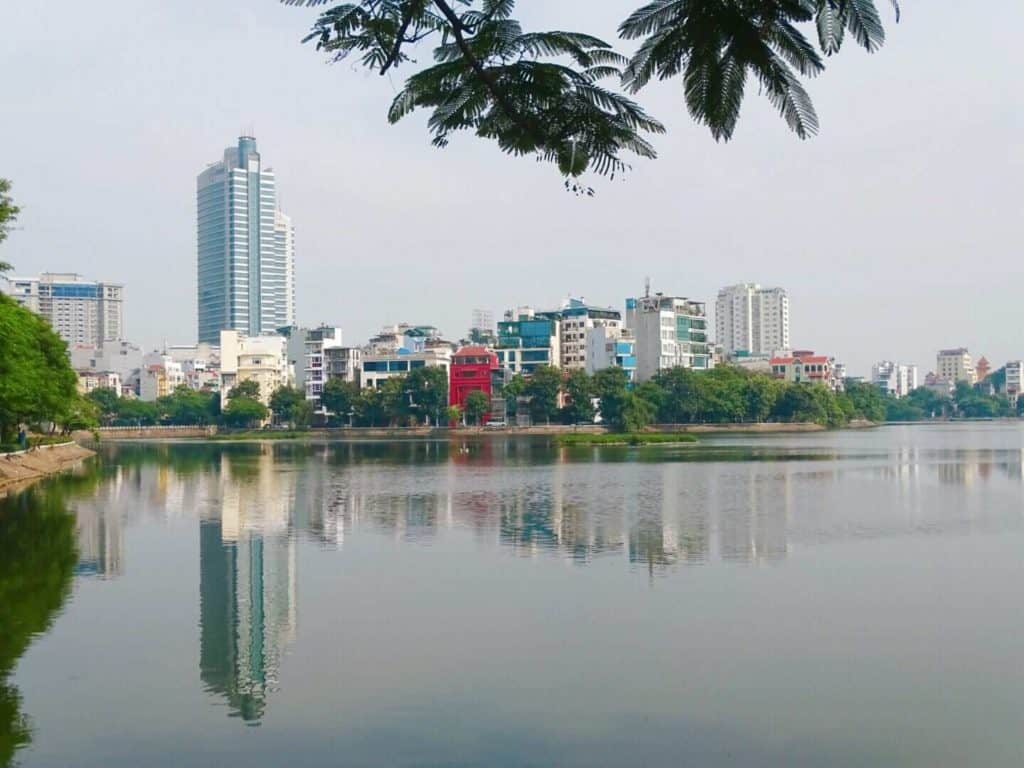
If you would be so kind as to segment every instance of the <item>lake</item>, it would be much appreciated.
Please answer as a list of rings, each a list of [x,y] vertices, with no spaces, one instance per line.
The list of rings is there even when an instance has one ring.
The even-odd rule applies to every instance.
[[[907,426],[796,435],[705,437],[695,446],[559,448],[537,439],[498,439],[460,443],[144,443],[108,445],[81,470],[0,502],[0,765],[45,766],[827,766],[1018,766],[1024,763],[1024,425],[995,423]]]

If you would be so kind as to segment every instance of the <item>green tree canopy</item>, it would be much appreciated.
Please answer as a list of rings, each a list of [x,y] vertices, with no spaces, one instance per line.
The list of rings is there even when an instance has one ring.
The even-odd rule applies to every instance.
[[[238,428],[249,428],[257,426],[269,416],[269,410],[260,401],[247,397],[237,396],[229,400],[221,415],[222,421],[228,426]]]
[[[228,400],[240,397],[255,399],[259,399],[260,395],[260,387],[258,382],[254,380],[247,380],[238,383],[229,390],[228,395]]]
[[[23,308],[7,296],[0,296],[0,403],[0,443],[13,443],[19,424],[49,422],[62,423],[73,404],[77,405],[77,376],[70,366],[65,344],[42,318]]]
[[[321,404],[332,416],[331,421],[337,424],[347,424],[351,410],[352,412],[359,395],[359,390],[356,384],[337,378],[327,380],[320,396]]]
[[[10,194],[11,183],[8,179],[0,178],[0,244],[6,239],[14,224],[20,211],[19,207],[15,204]],[[0,261],[0,274],[11,270],[12,266],[4,261]]]
[[[465,130],[494,141],[507,154],[532,156],[556,164],[572,189],[583,189],[574,181],[586,171],[612,176],[628,167],[623,153],[652,158],[656,155],[647,137],[665,128],[622,92],[636,94],[652,80],[681,79],[686,107],[694,120],[707,126],[717,141],[732,137],[750,79],[801,139],[818,131],[818,117],[802,81],[824,71],[824,58],[839,52],[848,32],[861,47],[872,53],[884,43],[885,31],[874,0],[654,0],[628,14],[617,30],[621,38],[638,44],[631,58],[616,52],[610,43],[586,33],[569,31],[527,32],[513,16],[516,0],[363,0],[334,4],[329,0],[281,0],[288,5],[331,6],[321,12],[307,38],[336,62],[354,55],[363,67],[384,74],[403,65],[418,65],[410,50],[423,40],[433,43],[433,64],[418,66],[394,99],[387,118],[393,123],[419,108],[431,111],[428,123],[435,146],[444,147],[454,133]]]
[[[465,411],[467,418],[476,425],[480,425],[481,421],[484,416],[490,409],[490,401],[487,395],[483,391],[475,390],[469,393],[466,398]]]
[[[572,371],[566,380],[565,385],[568,402],[563,411],[564,422],[571,424],[594,422],[595,410],[592,400],[594,396],[594,386],[592,378],[583,369],[577,369]]]
[[[406,388],[410,396],[412,407],[417,415],[426,419],[438,420],[448,401],[448,377],[445,369],[437,366],[425,366],[411,371],[406,378]]]
[[[278,388],[272,393],[269,401],[270,405],[270,410],[278,423],[286,423],[294,429],[307,429],[312,419],[313,406],[306,398],[304,391],[297,388],[285,385]]]
[[[550,366],[538,366],[531,375],[525,386],[524,393],[530,399],[529,406],[531,417],[534,421],[542,421],[549,422],[557,414],[559,406],[558,401],[562,385],[562,374],[558,369]]]

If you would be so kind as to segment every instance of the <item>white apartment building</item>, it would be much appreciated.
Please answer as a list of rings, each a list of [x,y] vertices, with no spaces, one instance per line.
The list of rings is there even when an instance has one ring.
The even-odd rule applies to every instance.
[[[122,383],[120,375],[116,372],[108,371],[78,371],[78,391],[83,394],[87,394],[97,389],[104,388],[110,388],[120,396],[122,392]]]
[[[607,328],[612,336],[623,327],[621,311],[615,309],[589,305],[581,298],[569,297],[557,311],[537,313],[541,316],[555,317],[559,320],[560,350],[560,367],[568,371],[587,369],[587,331],[596,328]]]
[[[790,335],[789,301],[787,292],[781,288],[763,288],[755,283],[744,283],[722,288],[718,294],[715,307],[715,325],[716,341],[727,357],[742,351],[752,355],[773,355],[791,350]]]
[[[302,380],[302,387],[305,391],[306,399],[312,401],[316,410],[320,410],[320,397],[324,385],[328,379],[328,372],[325,365],[325,357],[329,350],[342,347],[343,343],[341,328],[323,325],[317,328],[306,330],[304,334],[304,356]]]
[[[172,394],[177,387],[186,384],[183,366],[168,355],[161,353],[150,353],[145,356],[140,370],[139,391],[139,399],[151,402]]]
[[[938,379],[955,383],[964,381],[972,385],[976,383],[977,379],[976,373],[972,358],[967,348],[957,348],[953,349],[940,350],[937,356],[936,370],[935,374]]]
[[[919,386],[918,379],[918,370],[916,366],[906,365],[891,361],[880,361],[872,366],[871,382],[883,392],[899,398],[904,397]]]
[[[69,346],[80,344],[101,346],[106,342],[120,341],[124,335],[123,296],[123,284],[87,280],[75,273],[44,273],[36,277],[13,277],[6,280],[4,291],[21,305],[42,316]]]
[[[1007,362],[1005,368],[1005,393],[1014,407],[1017,407],[1017,402],[1024,386],[1024,361],[1018,360]]]
[[[636,382],[636,341],[629,329],[616,326],[606,326],[593,327],[587,331],[586,372],[592,375],[607,368],[618,367],[624,370],[630,383]]]
[[[139,347],[125,341],[108,341],[101,344],[78,344],[68,345],[72,368],[78,371],[110,371],[118,373],[123,384],[132,378],[132,374],[142,368],[143,352]]]
[[[291,385],[294,379],[294,372],[286,353],[286,337],[278,335],[262,335],[249,337],[234,330],[222,330],[219,335],[221,360],[219,389],[222,407],[227,406],[228,394],[235,385],[245,381],[256,381],[259,386],[259,399],[267,406],[273,392],[281,386]]]
[[[417,368],[428,367],[442,367],[447,375],[451,365],[452,351],[449,346],[428,347],[420,351],[409,352],[403,349],[393,352],[366,352],[362,353],[360,385],[365,388],[379,388],[384,382],[393,377],[406,375]]]
[[[659,293],[626,300],[626,325],[635,337],[636,369],[636,382],[642,383],[650,379],[660,371],[676,367],[707,369],[713,366],[711,347],[707,341],[707,322],[705,304],[680,297],[672,297]]]

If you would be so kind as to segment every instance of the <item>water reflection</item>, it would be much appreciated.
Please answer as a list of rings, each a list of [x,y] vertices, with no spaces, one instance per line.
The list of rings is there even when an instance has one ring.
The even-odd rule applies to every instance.
[[[197,521],[199,537],[199,672],[203,687],[234,716],[252,725],[264,720],[287,652],[297,634],[297,579],[300,539],[342,553],[376,535],[415,545],[461,536],[479,549],[495,548],[517,558],[559,558],[584,568],[600,559],[621,560],[624,568],[655,580],[686,566],[777,563],[791,556],[794,548],[851,538],[900,536],[992,521],[992,495],[1009,490],[1020,503],[1021,450],[955,450],[909,447],[843,453],[830,449],[711,446],[699,450],[563,449],[537,440],[466,443],[140,445],[106,448],[106,482],[88,499],[75,504],[79,575],[118,576],[126,566],[124,530],[144,516]],[[950,493],[963,492],[961,503],[952,503]]]
[[[296,543],[291,531],[295,476],[275,471],[273,453],[264,449],[253,462],[224,454],[220,474],[220,505],[199,518],[200,595],[200,676],[209,691],[224,697],[232,714],[251,724],[257,724],[265,713],[267,695],[276,686],[281,658],[296,634]]]
[[[0,767],[12,764],[15,752],[29,744],[32,737],[31,719],[23,712],[20,692],[8,681],[17,662],[35,637],[49,629],[68,597],[77,560],[75,545],[75,518],[68,510],[68,499],[92,491],[98,476],[94,470],[85,469],[80,476],[66,477],[0,500]]]

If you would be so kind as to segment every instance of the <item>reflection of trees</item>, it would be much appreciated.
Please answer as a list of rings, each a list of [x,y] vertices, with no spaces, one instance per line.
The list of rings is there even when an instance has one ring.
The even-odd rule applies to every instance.
[[[20,693],[7,681],[15,664],[28,647],[33,637],[47,630],[68,595],[76,562],[74,518],[65,507],[66,496],[84,483],[81,478],[62,478],[45,485],[32,488],[18,495],[0,501],[0,766],[10,765],[16,750],[28,744],[31,738],[29,719],[21,711]]]

